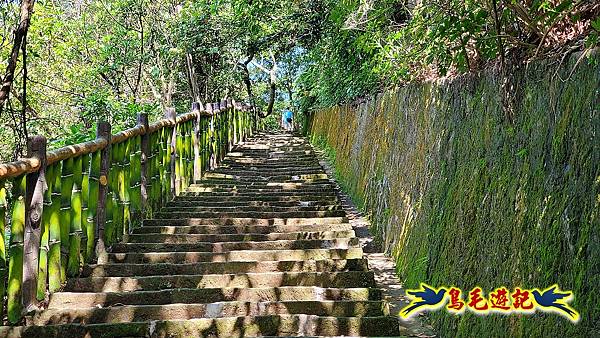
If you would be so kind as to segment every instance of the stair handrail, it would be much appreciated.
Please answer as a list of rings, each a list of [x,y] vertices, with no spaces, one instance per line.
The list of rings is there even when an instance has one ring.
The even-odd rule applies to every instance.
[[[78,276],[82,264],[94,262],[105,253],[107,247],[120,241],[136,227],[142,226],[141,219],[150,217],[191,183],[201,178],[204,172],[215,167],[233,145],[253,134],[250,106],[230,99],[204,105],[194,102],[190,111],[176,116],[175,108],[168,108],[163,119],[149,125],[147,113],[139,112],[136,126],[111,135],[111,125],[104,121],[98,122],[96,139],[50,151],[46,150],[46,137],[39,135],[28,138],[28,156],[9,163],[0,163],[0,297],[7,298],[7,314],[9,325],[18,324],[26,313],[35,309],[52,293],[60,289],[68,277]],[[10,235],[7,239],[4,232],[10,211]],[[4,304],[0,300],[0,319],[5,315]],[[11,197],[7,192],[7,185],[11,187]],[[9,242],[8,253],[4,242]]]

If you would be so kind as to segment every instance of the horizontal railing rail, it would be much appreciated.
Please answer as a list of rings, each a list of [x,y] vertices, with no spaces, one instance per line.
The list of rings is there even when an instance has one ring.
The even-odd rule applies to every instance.
[[[148,114],[140,113],[135,127],[111,135],[111,125],[105,122],[98,122],[96,139],[46,152],[46,139],[42,136],[31,137],[28,141],[28,157],[14,162],[0,164],[0,295],[7,303],[0,302],[0,315],[7,315],[9,324],[18,324],[25,313],[34,309],[52,293],[60,289],[67,277],[77,277],[83,264],[97,261],[105,254],[106,248],[120,241],[136,227],[141,226],[141,219],[151,216],[194,181],[200,179],[205,171],[215,167],[231,147],[252,134],[252,119],[249,107],[231,100],[203,105],[193,102],[191,112],[176,115],[175,109],[167,109],[164,119],[148,124]]]

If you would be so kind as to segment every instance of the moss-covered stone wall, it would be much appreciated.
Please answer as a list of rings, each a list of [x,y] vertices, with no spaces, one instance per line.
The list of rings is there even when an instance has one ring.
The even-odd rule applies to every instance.
[[[369,213],[373,223],[372,231],[396,259],[398,272],[409,288],[417,288],[421,281],[435,286],[454,285],[467,290],[479,285],[488,292],[497,287],[546,288],[557,282],[562,289],[575,291],[575,299],[572,304],[581,314],[581,321],[576,325],[557,315],[508,316],[494,315],[479,317],[469,313],[457,317],[442,310],[431,314],[433,325],[443,337],[466,336],[496,337],[509,336],[534,337],[600,337],[600,54],[595,50],[589,58],[576,55],[566,59],[539,61],[512,71],[503,91],[501,76],[494,70],[443,82],[416,84],[385,93],[369,101],[356,105],[343,105],[316,112],[310,125],[311,140],[323,147],[333,156],[338,178],[355,201]],[[503,105],[503,93],[509,94]]]

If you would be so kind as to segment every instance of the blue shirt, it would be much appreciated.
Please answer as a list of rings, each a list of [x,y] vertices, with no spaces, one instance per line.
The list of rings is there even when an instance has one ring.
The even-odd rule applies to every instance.
[[[288,110],[284,112],[284,118],[287,119],[293,119],[293,115],[292,111]]]

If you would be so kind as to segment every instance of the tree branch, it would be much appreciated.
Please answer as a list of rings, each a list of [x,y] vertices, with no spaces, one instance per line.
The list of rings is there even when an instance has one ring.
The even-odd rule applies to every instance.
[[[14,33],[14,41],[7,67],[2,82],[2,86],[0,89],[0,116],[5,102],[8,98],[12,84],[14,80],[14,76],[19,54],[27,34],[29,28],[35,0],[23,0],[21,4],[20,14],[20,22]]]

